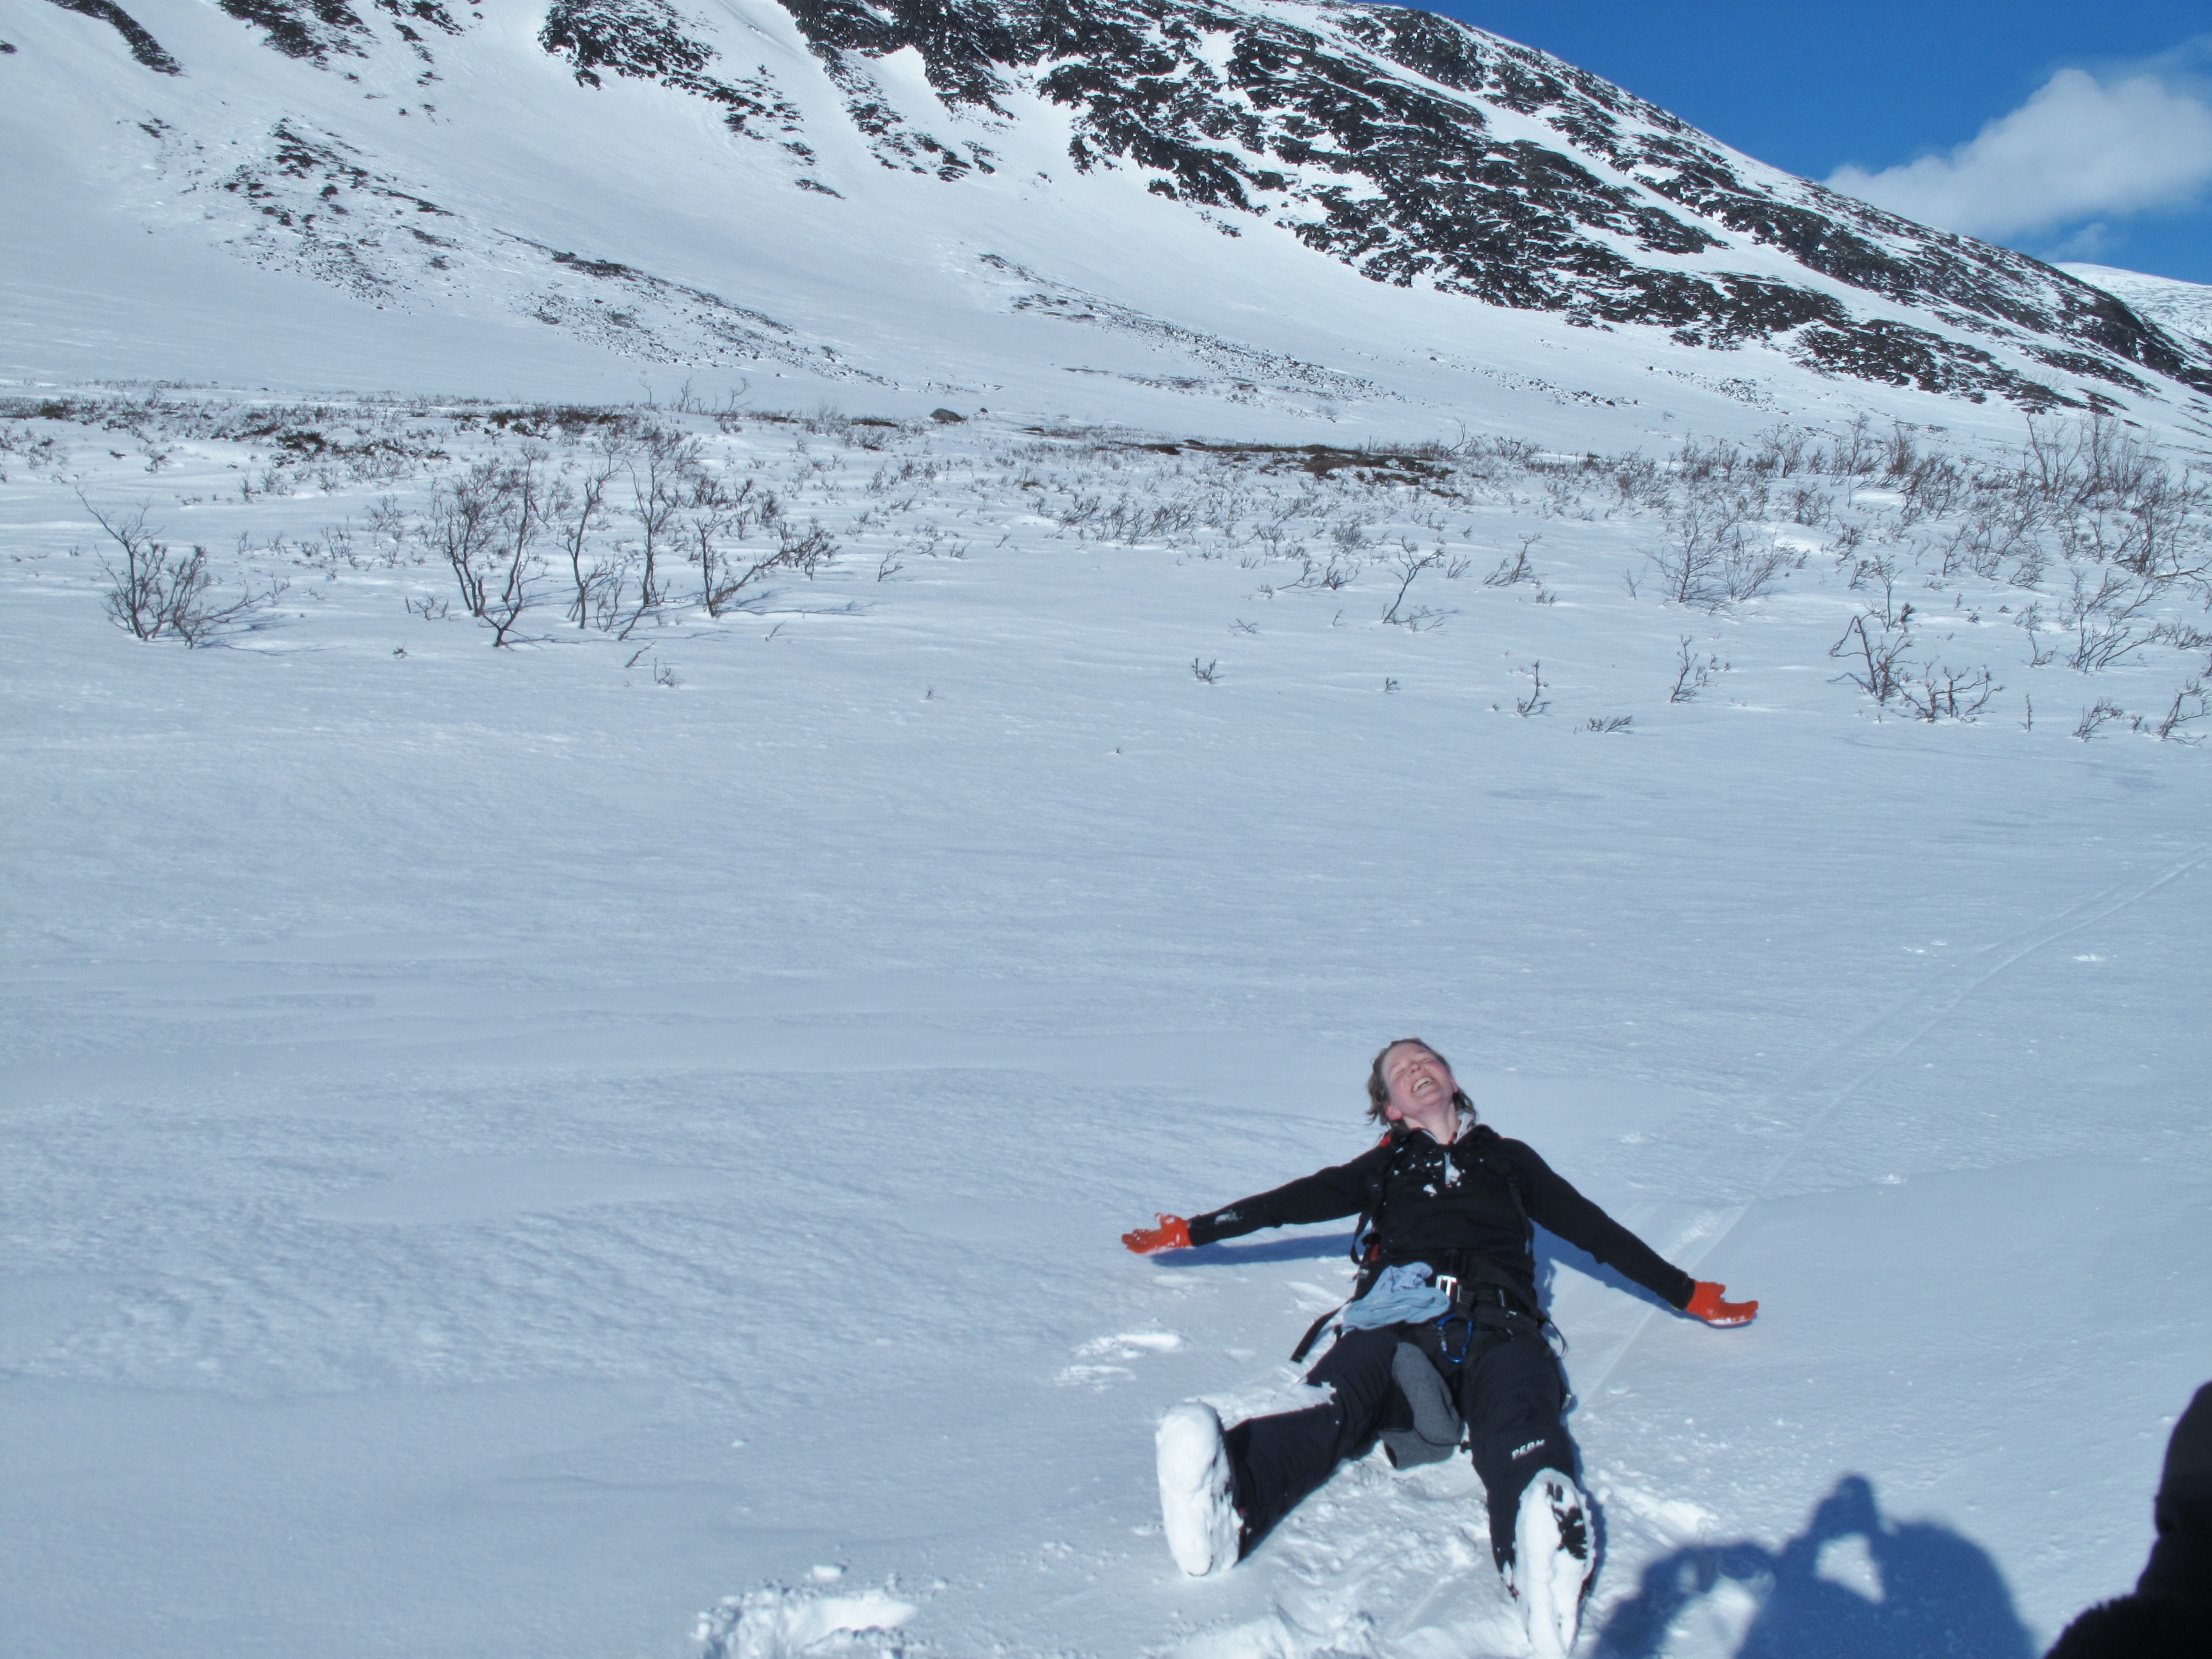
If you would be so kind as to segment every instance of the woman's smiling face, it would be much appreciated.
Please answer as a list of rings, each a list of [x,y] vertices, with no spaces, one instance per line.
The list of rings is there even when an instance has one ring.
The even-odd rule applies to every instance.
[[[1421,1043],[1409,1042],[1395,1045],[1384,1057],[1382,1072],[1389,1095],[1388,1116],[1428,1130],[1433,1138],[1446,1140],[1457,1114],[1452,1101],[1459,1088],[1446,1062]]]

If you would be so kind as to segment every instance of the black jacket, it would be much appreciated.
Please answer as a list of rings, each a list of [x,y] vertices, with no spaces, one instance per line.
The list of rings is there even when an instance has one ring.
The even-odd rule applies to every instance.
[[[2102,1604],[2080,1615],[2063,1632],[2045,1659],[2200,1659],[2212,1651],[2212,1382],[2200,1388],[2172,1431],[2154,1508],[2157,1540],[2135,1593]]]
[[[1480,1275],[1511,1286],[1531,1310],[1536,1307],[1528,1221],[1539,1224],[1680,1309],[1686,1306],[1695,1284],[1561,1178],[1527,1145],[1478,1123],[1465,1129],[1450,1146],[1440,1146],[1424,1131],[1400,1126],[1359,1158],[1188,1220],[1194,1246],[1278,1225],[1313,1223],[1367,1213],[1381,1261],[1427,1261],[1442,1272],[1467,1273],[1472,1257],[1493,1271]]]

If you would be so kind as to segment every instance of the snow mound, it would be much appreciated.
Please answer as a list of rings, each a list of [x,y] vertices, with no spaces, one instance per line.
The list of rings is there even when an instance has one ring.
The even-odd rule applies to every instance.
[[[859,1638],[897,1629],[914,1615],[915,1607],[878,1589],[836,1595],[816,1595],[802,1590],[772,1587],[728,1598],[702,1615],[695,1638],[702,1644],[702,1659],[795,1659],[805,1654],[884,1651],[880,1644],[860,1642]]]

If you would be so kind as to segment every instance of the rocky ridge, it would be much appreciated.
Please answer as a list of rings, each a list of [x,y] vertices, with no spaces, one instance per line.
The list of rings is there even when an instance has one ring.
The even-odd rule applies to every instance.
[[[1066,121],[1067,161],[1079,175],[1127,169],[1231,236],[1265,222],[1380,284],[1421,288],[1599,330],[1644,325],[1718,354],[1763,344],[1819,374],[2035,409],[2117,409],[2131,400],[2212,394],[2212,348],[2100,288],[2018,253],[1918,225],[1748,160],[1623,90],[1544,53],[1429,14],[1379,4],[1248,0],[780,0],[869,151],[883,167],[928,175],[953,191],[1000,163],[978,131],[1012,131],[1041,106]],[[537,44],[589,89],[628,78],[714,105],[731,136],[778,148],[800,189],[840,193],[805,171],[817,154],[801,100],[769,70],[737,67],[728,30],[660,0],[554,0],[536,29]],[[273,52],[343,74],[346,62],[393,50],[412,56],[418,85],[438,82],[440,52],[485,22],[432,0],[380,0],[364,14],[342,0],[218,0]],[[343,284],[364,279],[359,238],[300,252],[342,204],[331,168],[313,200],[278,200],[299,133],[279,134],[271,165],[221,187],[260,201],[262,255]],[[697,321],[723,302],[650,293],[647,307],[688,309],[687,342],[660,339],[638,318],[604,331],[663,362],[744,349],[762,334],[750,318]],[[112,0],[52,0],[113,25],[142,65],[165,75],[191,73]],[[438,229],[410,220],[419,273],[439,269]],[[918,65],[929,97],[891,73],[891,59]],[[378,179],[384,199],[409,197],[400,180]]]

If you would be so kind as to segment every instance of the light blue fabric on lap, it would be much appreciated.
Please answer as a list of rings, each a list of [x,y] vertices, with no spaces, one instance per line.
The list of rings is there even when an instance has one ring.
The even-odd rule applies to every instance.
[[[1429,1264],[1418,1263],[1398,1264],[1385,1268],[1366,1295],[1348,1305],[1341,1314],[1341,1324],[1349,1328],[1371,1328],[1401,1323],[1419,1323],[1438,1318],[1451,1308],[1451,1298],[1443,1291],[1427,1283],[1435,1271]]]

